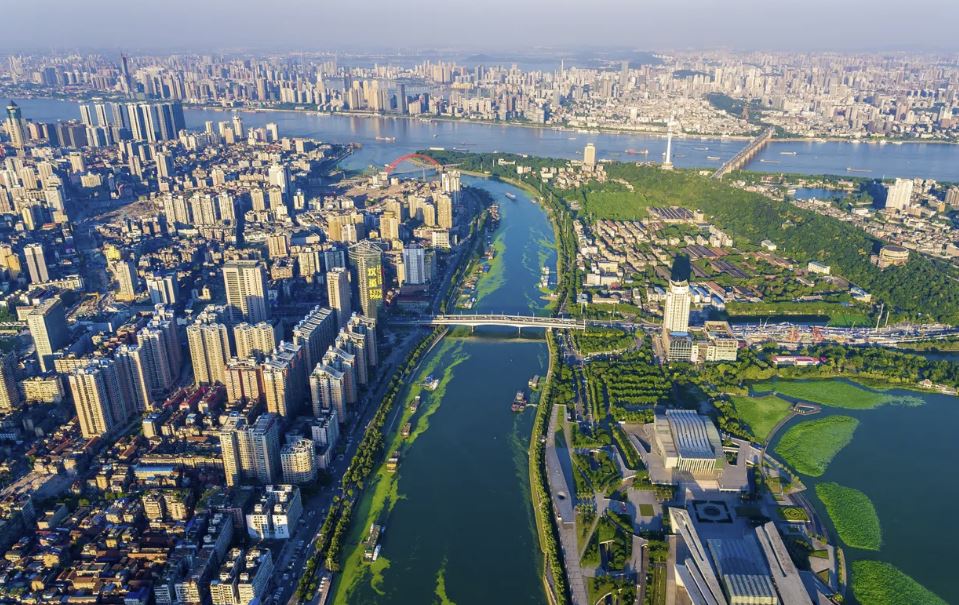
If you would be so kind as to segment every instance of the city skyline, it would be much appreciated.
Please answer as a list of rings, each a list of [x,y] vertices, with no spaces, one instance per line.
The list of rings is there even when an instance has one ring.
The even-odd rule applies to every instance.
[[[0,603],[100,603],[104,605],[405,605],[409,603],[769,605],[959,603],[949,557],[959,526],[944,510],[959,497],[959,484],[942,480],[959,444],[959,54],[927,51],[950,44],[959,7],[933,0],[906,5],[688,0],[403,3],[323,6],[296,0],[142,4],[95,0],[79,5],[40,1],[1,7],[10,54],[0,48],[0,581]],[[105,52],[31,48],[99,44]],[[922,46],[923,52],[858,51]]]
[[[3,9],[7,18],[24,26],[7,30],[0,51],[17,51],[73,48],[135,51],[140,50],[227,51],[231,49],[361,50],[392,51],[452,49],[501,53],[520,50],[535,55],[549,50],[616,49],[668,50],[728,48],[740,50],[925,51],[959,51],[951,26],[959,19],[959,5],[942,0],[918,0],[906,11],[859,2],[836,4],[821,0],[803,3],[789,2],[774,6],[754,0],[717,4],[707,0],[653,1],[640,5],[613,0],[590,3],[533,1],[519,4],[497,0],[479,5],[457,1],[444,4],[373,1],[361,11],[349,6],[315,5],[299,0],[273,2],[267,15],[248,2],[229,3],[219,0],[198,4],[175,0],[158,12],[139,4],[112,0],[95,0],[83,4],[40,2],[11,4]],[[58,18],[50,20],[50,9],[56,9]],[[457,27],[455,23],[470,23],[468,28]]]

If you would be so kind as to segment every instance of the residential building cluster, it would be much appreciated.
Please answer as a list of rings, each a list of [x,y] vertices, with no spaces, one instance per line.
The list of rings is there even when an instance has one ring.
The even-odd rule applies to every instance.
[[[76,123],[45,124],[27,119],[11,102],[0,146],[0,330],[5,346],[0,361],[0,544],[0,600],[239,605],[279,600],[292,585],[279,579],[304,563],[305,545],[319,527],[319,509],[334,496],[320,479],[337,474],[373,390],[390,371],[383,360],[398,344],[381,333],[386,314],[429,306],[481,199],[461,185],[459,172],[447,171],[434,181],[405,180],[388,171],[348,178],[329,178],[350,148],[281,135],[275,123],[249,129],[237,115],[194,132],[185,130],[179,96],[133,94],[138,75],[121,76],[135,100],[88,102]]]

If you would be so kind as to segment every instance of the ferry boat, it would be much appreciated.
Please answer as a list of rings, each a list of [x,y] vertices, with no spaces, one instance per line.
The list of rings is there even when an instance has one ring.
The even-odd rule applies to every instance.
[[[709,149],[709,147],[694,147],[695,150],[700,151],[708,151]]]
[[[437,388],[439,384],[439,380],[431,375],[428,375],[423,382],[423,387],[428,390],[433,392]]]
[[[719,161],[721,157],[717,156],[707,156],[706,159],[712,161]]]
[[[395,142],[396,138],[391,136],[387,137],[381,136],[377,136],[376,135],[375,140],[379,141],[388,142]]]
[[[516,195],[510,192],[506,192],[504,193],[505,197],[506,197],[511,200],[514,201],[517,199]]]
[[[376,561],[380,552],[380,546],[379,542],[380,538],[385,531],[383,527],[375,523],[371,525],[370,531],[364,543],[364,559],[368,561]]]
[[[644,155],[644,156],[649,154],[649,150],[647,149],[638,150],[634,149],[626,149],[625,152],[628,155]]]
[[[870,173],[873,171],[870,169],[859,169],[851,167],[846,167],[847,172],[856,173]]]
[[[526,397],[523,391],[517,391],[513,401],[511,405],[511,410],[514,412],[521,412],[524,410],[527,403]]]
[[[780,155],[787,156],[796,156],[798,152],[792,151],[782,151],[781,150]]]
[[[541,271],[540,284],[541,288],[546,288],[549,286],[549,282],[551,273],[549,267],[544,266]]]

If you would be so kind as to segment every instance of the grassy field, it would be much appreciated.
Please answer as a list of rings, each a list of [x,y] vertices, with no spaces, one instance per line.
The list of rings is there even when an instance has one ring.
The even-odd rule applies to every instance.
[[[816,485],[815,492],[824,505],[842,541],[850,547],[867,550],[879,550],[882,540],[881,525],[874,506],[866,494],[858,490],[830,482]]]
[[[801,422],[791,427],[781,438],[775,449],[785,462],[802,474],[813,476],[821,476],[837,453],[850,442],[859,423],[855,418],[844,416],[832,416],[821,419]]]
[[[612,351],[618,351],[628,348],[636,343],[636,338],[632,333],[619,328],[589,327],[586,331],[574,334],[575,346],[584,354]]]
[[[852,587],[854,595],[859,602],[868,605],[947,605],[945,601],[890,564],[877,561],[854,561],[852,565]]]
[[[791,407],[790,403],[774,395],[767,395],[759,397],[752,397],[734,396],[730,398],[738,415],[749,427],[754,436],[761,442],[765,442],[770,432],[781,420],[787,416]]]
[[[726,310],[730,317],[739,318],[789,317],[791,316],[828,318],[828,325],[836,327],[845,327],[869,325],[872,321],[862,308],[846,306],[840,303],[820,302],[779,302],[763,303],[731,302],[726,305]]]
[[[827,406],[848,409],[870,409],[884,405],[898,403],[908,403],[904,398],[877,391],[867,389],[855,383],[836,379],[814,380],[784,380],[775,379],[754,384],[752,389],[757,392],[772,392],[802,400]]]

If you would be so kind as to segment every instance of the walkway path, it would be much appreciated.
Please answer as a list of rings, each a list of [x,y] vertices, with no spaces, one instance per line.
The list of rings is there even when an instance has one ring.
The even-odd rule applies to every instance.
[[[552,411],[546,438],[546,458],[547,476],[554,510],[558,518],[554,520],[557,525],[561,549],[569,583],[572,605],[587,605],[588,601],[580,561],[575,523],[575,511],[568,485],[556,450],[555,437],[560,412],[565,419],[565,405],[554,405]]]

